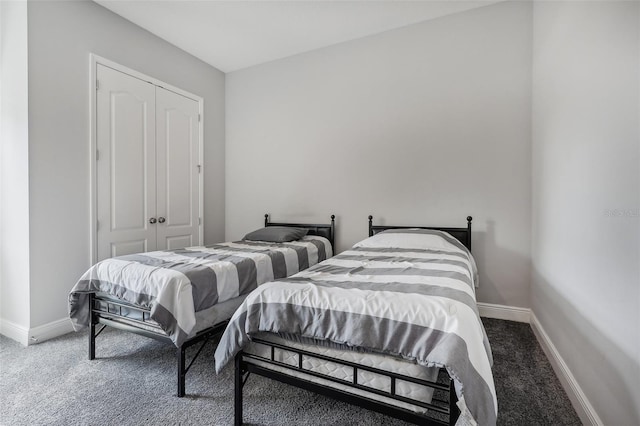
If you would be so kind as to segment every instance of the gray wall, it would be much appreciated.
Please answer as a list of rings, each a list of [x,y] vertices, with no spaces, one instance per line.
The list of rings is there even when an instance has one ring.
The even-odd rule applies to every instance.
[[[29,72],[29,166],[30,188],[31,328],[66,317],[67,294],[78,278],[90,265],[89,240],[89,54],[94,53],[200,96],[204,97],[204,147],[205,187],[204,224],[205,243],[222,241],[224,234],[224,74],[186,53],[92,2],[87,1],[53,2],[28,2]]]
[[[640,211],[640,140],[639,129],[640,61],[639,2],[536,2],[534,7],[533,140],[533,180],[532,311],[549,336],[605,425],[640,425]]]
[[[466,215],[474,216],[474,250],[481,272],[479,301],[514,306],[529,307],[531,183],[531,4],[514,2],[494,5],[422,23],[227,74],[226,85],[226,239],[235,239],[260,226],[262,214],[269,211],[275,220],[326,221],[331,213],[337,214],[339,252],[367,236],[366,216],[373,213],[376,223],[465,226]]]
[[[0,164],[0,325],[3,333],[13,336],[20,331],[14,328],[28,328],[29,322],[29,201],[28,192],[29,186],[28,163],[29,158],[28,135],[28,113],[27,2],[0,2]]]

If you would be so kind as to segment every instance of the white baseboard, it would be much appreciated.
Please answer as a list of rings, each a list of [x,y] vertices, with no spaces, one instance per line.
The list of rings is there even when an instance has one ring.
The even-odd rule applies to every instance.
[[[28,344],[29,329],[15,323],[2,318],[0,318],[0,334],[1,334],[11,339],[16,341],[26,347]]]
[[[603,423],[584,393],[573,375],[550,338],[541,325],[534,313],[531,313],[531,327],[536,337],[552,366],[571,402],[579,417],[583,424],[595,426],[602,426]]]
[[[69,318],[64,318],[41,326],[30,328],[24,327],[4,319],[0,319],[0,334],[10,338],[25,346],[42,342],[71,332],[73,329]]]
[[[516,307],[486,303],[477,303],[481,317],[513,321],[526,323],[530,322],[531,311],[527,308]]]
[[[41,326],[31,328],[29,334],[29,344],[33,344],[40,343],[45,341],[68,333],[74,330],[73,329],[70,318],[64,318]]]

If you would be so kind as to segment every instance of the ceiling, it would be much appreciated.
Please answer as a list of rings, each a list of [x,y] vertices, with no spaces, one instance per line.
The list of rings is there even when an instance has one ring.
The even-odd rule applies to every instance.
[[[157,0],[93,0],[97,3],[226,73],[308,51],[382,32],[497,2],[497,0],[485,0],[465,1],[461,0],[385,1],[328,1],[324,0],[306,1],[294,0],[280,1]]]

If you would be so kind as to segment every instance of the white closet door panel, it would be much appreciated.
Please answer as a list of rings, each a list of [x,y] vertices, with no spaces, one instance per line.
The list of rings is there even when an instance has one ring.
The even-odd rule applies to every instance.
[[[148,221],[156,216],[156,201],[155,88],[152,84],[98,64],[97,71],[98,86],[97,101],[97,147],[99,156],[97,162],[97,178],[98,260],[114,256],[156,249],[156,225]]]
[[[188,247],[196,245],[200,245],[197,239],[197,235],[187,234],[186,235],[170,236],[166,237],[165,241],[167,250],[173,250],[181,248]]]
[[[154,249],[148,246],[148,239],[144,238],[143,239],[126,241],[122,239],[116,242],[112,242],[111,247],[110,246],[111,251],[110,256],[106,257],[113,257],[137,253],[147,252]]]
[[[158,165],[157,182],[157,204],[159,221],[157,231],[157,239],[158,249],[175,249],[199,244],[199,181],[199,134],[198,119],[199,107],[198,102],[157,86],[156,91],[156,143]]]

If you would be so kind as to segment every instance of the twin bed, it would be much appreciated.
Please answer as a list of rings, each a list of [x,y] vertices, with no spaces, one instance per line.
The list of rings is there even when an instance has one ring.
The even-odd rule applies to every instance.
[[[235,367],[235,424],[242,424],[242,390],[251,372],[418,424],[471,424],[492,425],[496,423],[497,403],[491,370],[492,356],[475,301],[477,271],[471,252],[471,216],[465,228],[385,226],[374,226],[369,217],[369,237],[336,256],[291,277],[262,285],[248,296],[232,317],[219,343],[215,355],[217,372],[233,360]]]
[[[248,293],[262,283],[292,275],[332,256],[335,232],[335,216],[331,215],[331,222],[327,224],[273,223],[265,213],[265,227],[246,236],[244,240],[203,247],[191,247],[183,249],[142,253],[106,259],[95,264],[82,276],[69,295],[69,313],[75,330],[89,326],[89,359],[95,359],[95,339],[107,326],[142,335],[175,345],[177,349],[177,396],[185,396],[185,376],[207,341],[223,331],[229,319]],[[202,342],[200,347],[187,366],[186,353],[188,348]]]
[[[215,353],[215,365],[217,372],[233,361],[235,368],[235,424],[242,424],[242,390],[251,372],[419,424],[496,424],[497,404],[491,369],[491,350],[478,314],[475,298],[477,272],[471,252],[471,216],[464,228],[437,227],[375,226],[369,216],[369,236],[351,249],[322,261],[293,275],[261,283],[201,331],[193,333],[180,343],[180,348],[224,331]],[[112,325],[108,298],[93,297],[89,288],[90,306],[107,305],[107,310],[92,309],[90,327],[97,323]],[[173,342],[164,331],[151,336]],[[118,328],[129,329],[126,318],[117,324]],[[134,331],[146,335],[147,328],[140,326]],[[330,239],[333,244],[333,218]]]

